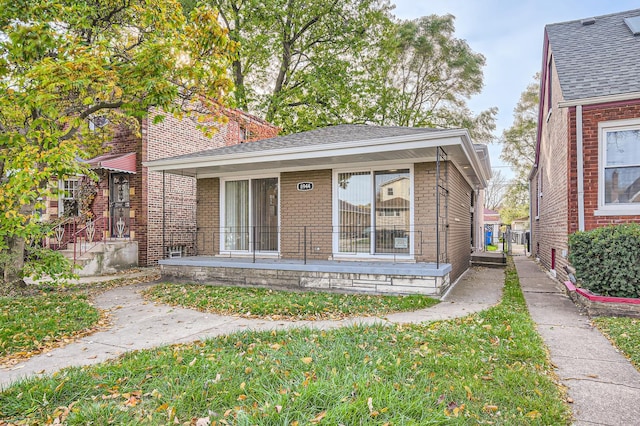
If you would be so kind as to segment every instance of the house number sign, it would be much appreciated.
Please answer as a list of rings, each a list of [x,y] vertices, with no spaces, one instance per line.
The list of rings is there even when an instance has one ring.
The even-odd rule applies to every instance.
[[[309,191],[313,189],[313,183],[311,182],[301,182],[297,184],[297,187],[298,191]]]

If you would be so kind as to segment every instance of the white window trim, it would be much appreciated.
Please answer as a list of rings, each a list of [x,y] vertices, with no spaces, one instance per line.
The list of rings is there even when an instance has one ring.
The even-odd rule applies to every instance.
[[[226,181],[234,181],[249,180],[249,197],[251,200],[251,186],[250,181],[255,179],[276,178],[278,181],[277,185],[278,197],[278,203],[277,207],[278,211],[278,229],[281,230],[281,177],[278,172],[277,174],[260,174],[248,176],[237,176],[220,178],[219,197],[219,232],[220,236],[219,240],[219,253],[222,255],[252,255],[251,249],[243,250],[230,250],[226,249],[224,243],[225,239],[223,238],[225,230],[225,203],[226,199],[225,188]],[[256,253],[262,257],[278,257],[280,254],[280,236],[278,239],[278,247],[277,251],[256,251]],[[252,214],[252,206],[249,202],[249,220],[251,220]],[[251,235],[249,241],[249,247],[251,247]],[[249,223],[249,227],[253,226]]]
[[[598,163],[598,209],[594,211],[594,216],[619,216],[640,215],[640,203],[632,204],[611,204],[607,205],[605,202],[605,181],[606,149],[605,136],[607,132],[613,131],[630,130],[640,130],[640,119],[627,119],[623,120],[605,121],[598,123],[598,142],[599,146]]]
[[[386,163],[368,167],[356,167],[358,166],[336,169],[332,169],[332,214],[333,230],[339,229],[338,177],[339,173],[345,173],[368,172],[373,176],[375,171],[383,171],[391,169],[408,169],[410,182],[410,222],[409,231],[412,238],[408,254],[399,253],[385,254],[358,253],[352,254],[339,252],[339,236],[337,232],[332,232],[332,257],[336,259],[387,259],[400,258],[404,260],[413,260],[415,255],[414,204],[414,164],[406,164]],[[371,220],[375,221],[375,210],[371,208]],[[375,199],[375,185],[372,185],[372,191],[371,198]]]
[[[64,213],[64,200],[73,198],[67,197],[67,194],[65,192],[65,187],[64,185],[65,181],[76,181],[78,186],[77,185],[77,190],[79,190],[79,186],[82,175],[77,175],[79,176],[74,176],[58,180],[58,191],[59,189],[58,198],[58,217],[62,217]],[[78,210],[78,214],[80,213]]]

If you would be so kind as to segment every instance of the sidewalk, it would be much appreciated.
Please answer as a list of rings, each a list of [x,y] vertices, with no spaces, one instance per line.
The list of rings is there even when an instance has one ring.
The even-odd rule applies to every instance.
[[[267,330],[297,327],[308,327],[327,329],[357,324],[367,324],[378,322],[403,323],[450,319],[463,316],[486,309],[500,301],[505,277],[502,269],[471,268],[458,282],[441,303],[426,309],[389,315],[385,318],[359,317],[336,321],[292,321],[260,319],[249,319],[231,316],[223,316],[147,302],[139,294],[140,290],[154,284],[142,283],[108,290],[95,298],[95,306],[110,312],[113,325],[109,330],[93,334],[68,345],[34,357],[8,369],[0,369],[0,390],[17,380],[34,375],[51,374],[65,367],[90,365],[116,358],[125,352],[176,343],[183,343],[246,330]]]
[[[590,425],[635,425],[640,423],[640,374],[624,356],[620,354],[600,332],[590,324],[589,318],[580,314],[572,301],[565,295],[559,282],[549,277],[543,269],[533,261],[525,257],[513,257],[520,282],[531,316],[536,323],[538,331],[548,348],[560,382],[567,387],[567,396],[574,401],[571,406],[574,415],[575,425],[583,426]]]

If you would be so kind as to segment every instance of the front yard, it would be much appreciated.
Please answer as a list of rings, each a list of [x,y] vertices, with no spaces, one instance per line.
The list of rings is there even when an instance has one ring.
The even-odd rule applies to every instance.
[[[570,413],[556,384],[541,341],[527,312],[514,268],[509,267],[503,301],[487,311],[460,319],[413,325],[386,325],[346,327],[329,331],[309,329],[266,332],[246,332],[200,342],[131,353],[118,360],[91,367],[68,369],[48,378],[32,379],[15,385],[0,394],[0,417],[8,422],[43,423],[56,421],[69,424],[258,424],[262,425],[365,424],[413,425],[440,424],[568,424]]]

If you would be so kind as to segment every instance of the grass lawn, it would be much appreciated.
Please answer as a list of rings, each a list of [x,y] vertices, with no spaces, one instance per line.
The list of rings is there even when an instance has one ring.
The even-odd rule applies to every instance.
[[[44,294],[39,296],[21,297],[0,297],[0,363],[12,357],[27,357],[48,347],[56,346],[65,340],[91,330],[98,322],[100,318],[100,312],[88,303],[86,296],[75,294]]]
[[[619,349],[629,358],[637,369],[640,370],[640,319],[634,318],[630,318],[600,317],[593,320],[595,324],[615,345]]]
[[[224,287],[190,284],[181,285],[167,283],[155,286],[145,291],[144,296],[152,300],[171,305],[175,305],[223,315],[238,315],[246,317],[269,317],[273,319],[289,318],[310,320],[329,319],[337,319],[350,316],[378,316],[394,312],[409,311],[425,308],[438,303],[436,299],[418,295],[396,296],[351,295],[322,292],[299,292],[281,291],[259,288]]]
[[[570,413],[553,378],[542,343],[527,312],[512,262],[508,271],[503,303],[486,311],[457,320],[411,325],[383,325],[348,327],[327,331],[307,329],[266,332],[244,332],[193,344],[167,347],[127,354],[119,360],[90,367],[67,369],[51,377],[33,379],[17,384],[0,394],[0,417],[9,422],[59,422],[69,424],[130,424],[295,425],[322,425],[537,424],[568,424]]]

